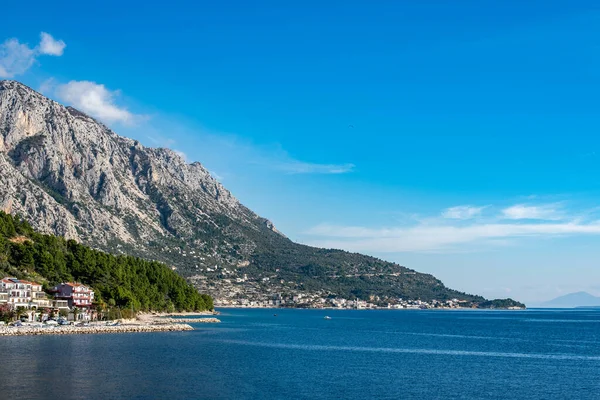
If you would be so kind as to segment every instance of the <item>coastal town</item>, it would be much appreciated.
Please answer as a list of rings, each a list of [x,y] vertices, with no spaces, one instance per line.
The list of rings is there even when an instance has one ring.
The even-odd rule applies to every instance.
[[[480,303],[456,298],[444,299],[414,299],[382,297],[374,295],[369,296],[368,300],[355,298],[351,299],[341,297],[334,293],[322,290],[310,291],[303,288],[301,284],[295,281],[287,281],[277,276],[278,270],[273,274],[267,274],[257,277],[250,276],[241,270],[214,265],[213,267],[201,269],[199,273],[188,278],[200,291],[210,293],[214,298],[215,307],[269,308],[358,309],[452,309],[479,308],[496,308],[492,302]],[[510,303],[497,308],[514,309],[523,309],[522,305]],[[415,272],[406,272],[407,275]]]
[[[89,287],[77,282],[65,282],[53,287],[46,292],[42,288],[42,284],[10,277],[4,277],[0,282],[0,311],[5,315],[9,315],[23,322],[39,322],[54,321],[56,316],[66,321],[87,321],[97,318],[96,312],[93,307],[94,297],[94,291]]]
[[[239,299],[222,299],[215,302],[216,306],[225,307],[280,308],[278,307],[299,308],[308,308],[321,309],[325,308],[346,309],[424,309],[441,308],[445,309],[464,308],[471,308],[470,303],[456,299],[444,301],[433,300],[428,302],[419,300],[406,300],[399,298],[395,304],[389,303],[382,305],[376,303],[377,300],[375,296],[372,301],[368,301],[356,299],[353,300],[323,297],[321,294],[307,294],[299,293],[292,296],[283,296],[279,294],[274,294],[271,299],[257,300],[252,300],[243,298]]]
[[[415,310],[432,309],[452,309],[479,308],[478,304],[455,298],[446,300],[392,299],[382,299],[377,296],[371,296],[368,300],[339,298],[321,291],[313,293],[294,289],[288,286],[283,292],[276,292],[262,285],[264,279],[249,279],[246,274],[233,279],[225,277],[212,281],[211,287],[202,288],[219,294],[215,298],[215,307],[266,308],[351,309],[357,310],[380,309],[411,309]],[[51,288],[45,293],[41,284],[5,276],[0,283],[0,314],[9,315],[12,319],[23,322],[53,323],[70,324],[97,320],[101,318],[94,304],[94,292],[91,287],[75,282],[65,282]],[[206,284],[206,280],[192,277],[197,285]],[[505,307],[509,309],[521,309],[521,307]]]
[[[129,319],[120,318],[116,321],[100,321],[101,315],[95,307],[94,298],[94,292],[91,287],[75,282],[65,282],[44,291],[42,284],[12,277],[5,277],[0,282],[0,336],[62,334],[87,334],[110,333],[188,331],[194,328],[188,323],[217,323],[221,321],[216,318],[204,316],[211,313],[191,314],[192,318],[171,318],[157,313],[141,314]]]

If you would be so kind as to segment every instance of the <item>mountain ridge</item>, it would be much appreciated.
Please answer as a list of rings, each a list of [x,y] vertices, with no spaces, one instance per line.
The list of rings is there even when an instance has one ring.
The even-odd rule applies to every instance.
[[[294,243],[277,230],[269,220],[256,214],[241,203],[198,162],[188,164],[171,149],[145,147],[138,141],[120,136],[103,124],[72,107],[66,107],[15,81],[0,81],[0,170],[5,171],[0,178],[0,209],[27,218],[36,230],[76,240],[101,250],[119,254],[126,253],[166,263],[215,299],[262,298],[298,293],[317,293],[321,296],[368,299],[382,303],[401,298],[444,299],[457,298],[480,303],[486,299],[446,288],[441,281],[430,275],[372,257],[333,249],[321,249]]]

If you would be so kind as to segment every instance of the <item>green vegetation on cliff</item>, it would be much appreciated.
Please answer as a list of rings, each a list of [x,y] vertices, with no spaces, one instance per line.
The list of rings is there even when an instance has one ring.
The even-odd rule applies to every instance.
[[[521,303],[510,298],[504,299],[497,299],[485,301],[486,302],[479,303],[478,308],[489,309],[496,309],[519,308],[526,308],[525,304]]]
[[[210,296],[201,294],[180,276],[162,263],[144,260],[136,257],[111,255],[82,245],[75,241],[35,232],[27,222],[0,211],[0,275],[35,280],[43,283],[46,288],[50,287],[61,282],[76,281],[92,286],[99,302],[141,311],[197,311],[213,309],[213,302]]]

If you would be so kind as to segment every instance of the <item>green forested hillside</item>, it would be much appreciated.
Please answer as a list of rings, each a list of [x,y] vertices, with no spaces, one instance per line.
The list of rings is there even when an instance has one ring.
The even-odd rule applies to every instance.
[[[99,302],[141,311],[194,311],[209,310],[213,308],[213,302],[210,296],[200,294],[180,276],[162,263],[148,261],[130,256],[116,256],[92,249],[74,241],[35,232],[27,222],[0,211],[0,276],[9,276],[41,282],[47,288],[61,282],[76,281],[92,286]]]

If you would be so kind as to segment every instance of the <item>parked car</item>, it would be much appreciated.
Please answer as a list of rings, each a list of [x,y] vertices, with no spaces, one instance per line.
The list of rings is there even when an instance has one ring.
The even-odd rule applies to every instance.
[[[57,320],[57,323],[60,325],[69,325],[69,321],[63,318],[61,318]]]
[[[43,322],[46,324],[49,325],[58,325],[58,322],[56,320],[52,319],[49,319]]]

